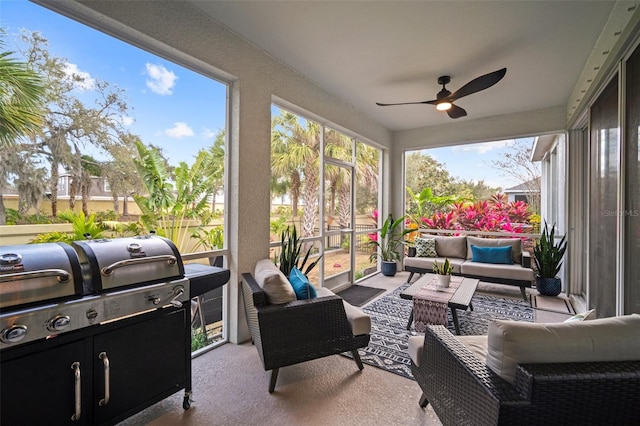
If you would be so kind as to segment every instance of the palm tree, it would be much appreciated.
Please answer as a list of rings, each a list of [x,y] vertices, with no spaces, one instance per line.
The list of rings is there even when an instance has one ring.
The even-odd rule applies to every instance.
[[[317,222],[319,189],[319,180],[320,124],[306,120],[306,125],[302,125],[298,116],[285,111],[273,119],[276,136],[272,139],[272,168],[275,174],[291,178],[289,182],[292,194],[299,192],[301,198],[304,202],[305,207],[302,218],[301,225],[303,237],[312,236]]]
[[[39,75],[29,68],[26,64],[11,58],[14,52],[8,51],[0,52],[0,146],[5,147],[14,143],[17,138],[24,136],[30,136],[38,133],[44,119],[44,94],[45,90]],[[4,47],[4,43],[0,40],[0,49]]]

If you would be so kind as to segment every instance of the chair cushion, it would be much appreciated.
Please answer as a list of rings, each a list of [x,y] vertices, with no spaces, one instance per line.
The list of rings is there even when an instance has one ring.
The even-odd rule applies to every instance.
[[[289,277],[289,281],[294,290],[297,299],[299,300],[317,298],[317,292],[314,286],[310,283],[308,278],[298,268],[294,267],[291,271]]]
[[[287,278],[270,259],[264,259],[257,262],[254,272],[254,277],[256,281],[266,294],[267,300],[270,304],[283,304],[296,300],[296,295],[292,287]]]
[[[412,361],[416,366],[420,366],[420,361],[422,357],[423,350],[424,344],[424,335],[419,335],[415,336],[410,336],[408,340],[408,353]]]
[[[486,362],[487,346],[487,336],[481,335],[480,336],[474,335],[468,336],[455,336],[459,341],[476,355],[477,355],[482,362]],[[420,366],[420,359],[421,361],[424,345],[424,335],[420,335],[418,336],[410,336],[408,340],[408,353],[411,359],[416,366]]]
[[[488,339],[487,366],[510,383],[514,382],[517,364],[538,363],[589,362],[606,361],[640,360],[640,313],[623,316],[564,323],[533,323],[505,320],[496,320],[490,323],[488,331]]]
[[[481,238],[469,236],[466,237],[467,245],[466,259],[472,259],[473,255],[471,247],[473,245],[477,247],[497,247],[512,246],[512,258],[514,263],[521,264],[522,262],[522,241],[518,238]]]
[[[418,257],[437,257],[435,238],[424,238],[418,237],[415,239],[416,255]]]
[[[369,334],[371,330],[371,321],[370,316],[365,313],[360,309],[343,300],[346,316],[351,326],[353,335],[355,336],[363,334]],[[337,296],[332,291],[323,287],[317,288],[318,297]]]
[[[471,245],[472,253],[472,262],[488,263],[493,264],[513,264],[512,253],[512,246],[494,247],[482,247]]]

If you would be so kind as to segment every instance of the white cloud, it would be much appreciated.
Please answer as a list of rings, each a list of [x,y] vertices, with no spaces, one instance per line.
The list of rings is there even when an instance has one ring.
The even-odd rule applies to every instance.
[[[79,90],[86,91],[92,90],[95,86],[95,81],[88,72],[80,71],[77,65],[70,63],[66,63],[64,67],[64,72],[69,80],[74,82],[74,84]]]
[[[491,142],[487,142],[479,143],[464,145],[459,145],[452,147],[452,151],[457,152],[475,152],[479,154],[484,154],[490,151],[497,149],[503,148],[509,146],[513,146],[515,143],[515,141],[511,139],[510,140],[506,140]]]
[[[167,70],[164,66],[147,63],[146,66],[146,71],[149,78],[147,79],[146,84],[154,93],[162,95],[171,95],[175,83],[178,78],[173,71]]]
[[[203,139],[208,140],[213,139],[216,135],[216,133],[212,130],[208,128],[204,128],[203,132],[202,130],[202,135]]]
[[[193,130],[184,122],[176,122],[173,127],[165,130],[165,134],[170,137],[179,139],[185,137],[193,136],[194,134]]]
[[[121,121],[124,126],[131,126],[135,121],[136,120],[132,117],[126,116],[121,116]]]

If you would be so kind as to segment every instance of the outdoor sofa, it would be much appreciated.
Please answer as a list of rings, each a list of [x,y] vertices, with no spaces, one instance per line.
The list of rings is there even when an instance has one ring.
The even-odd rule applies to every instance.
[[[423,392],[419,403],[422,408],[430,403],[443,425],[618,425],[638,424],[640,412],[640,314],[576,322],[554,323],[533,323],[503,320],[497,320],[490,324],[487,336],[454,336],[443,326],[429,325],[424,336],[409,337],[408,347],[413,375]]]
[[[331,355],[350,352],[360,371],[364,368],[357,349],[367,346],[370,339],[371,321],[370,317],[326,288],[316,288],[317,298],[298,300],[287,277],[276,267],[270,259],[263,259],[257,263],[253,275],[249,273],[242,273],[242,291],[246,317],[253,342],[262,361],[265,371],[271,370],[269,393],[274,392],[279,368]]]
[[[523,298],[527,300],[525,288],[531,288],[534,280],[534,273],[531,267],[531,257],[527,251],[523,251],[521,238],[482,238],[470,236],[444,236],[424,234],[416,239],[416,255],[403,258],[403,270],[411,272],[407,282],[411,282],[414,273],[432,273],[435,261],[441,264],[447,259],[451,262],[453,274],[495,283],[512,285],[520,287]]]

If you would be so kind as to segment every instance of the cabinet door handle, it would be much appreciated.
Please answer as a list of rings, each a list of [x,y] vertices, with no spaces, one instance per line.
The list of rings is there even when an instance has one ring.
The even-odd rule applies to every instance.
[[[74,381],[75,403],[75,412],[70,419],[73,421],[79,421],[81,414],[81,381],[80,362],[73,362],[70,369],[74,370]]]
[[[109,403],[110,395],[110,364],[106,352],[101,352],[98,357],[103,361],[104,369],[104,376],[105,384],[104,395],[104,399],[99,400],[99,406],[104,406]]]

